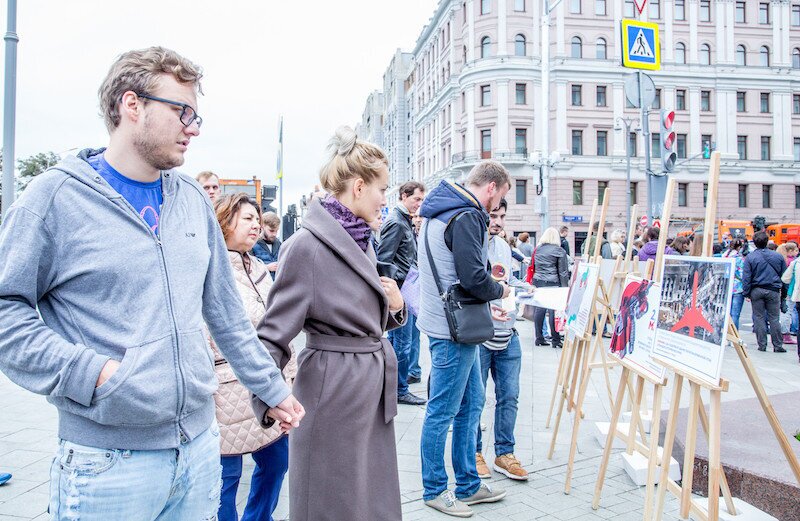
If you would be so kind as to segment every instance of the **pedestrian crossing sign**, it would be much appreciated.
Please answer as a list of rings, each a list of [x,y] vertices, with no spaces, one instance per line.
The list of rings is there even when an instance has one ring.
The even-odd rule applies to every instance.
[[[623,51],[622,60],[623,67],[651,70],[660,70],[660,54],[659,29],[658,24],[629,19],[621,21],[622,33],[622,47]]]

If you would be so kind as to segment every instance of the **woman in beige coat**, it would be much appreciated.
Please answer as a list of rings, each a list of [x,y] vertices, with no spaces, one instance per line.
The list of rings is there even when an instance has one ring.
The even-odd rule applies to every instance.
[[[216,416],[220,427],[221,457],[223,483],[218,517],[219,521],[236,521],[238,517],[236,506],[236,493],[242,472],[242,454],[251,454],[256,464],[251,481],[250,493],[242,521],[272,520],[272,514],[277,504],[282,483],[288,467],[288,442],[277,423],[265,429],[253,412],[249,392],[236,378],[231,368],[211,340],[219,387],[214,396],[216,404]],[[266,265],[249,253],[260,234],[260,211],[243,192],[218,199],[214,207],[228,248],[235,281],[249,318],[255,326],[265,314],[267,298],[273,282]],[[289,345],[289,355],[281,366],[287,382],[291,383],[296,373],[296,361]]]
[[[298,374],[292,391],[305,407],[306,417],[290,437],[290,517],[292,521],[400,521],[402,516],[393,419],[396,414],[397,362],[393,348],[383,334],[388,329],[397,327],[406,320],[405,306],[395,281],[379,275],[376,257],[371,244],[369,222],[376,220],[384,201],[389,178],[386,157],[378,147],[356,139],[354,131],[342,127],[332,141],[332,157],[321,173],[322,184],[329,196],[311,201],[301,227],[282,247],[276,280],[268,304],[268,310],[258,329],[259,336],[271,351],[281,350],[288,355],[288,343],[303,329],[307,334],[306,347],[300,352]],[[262,402],[259,415],[267,410]]]

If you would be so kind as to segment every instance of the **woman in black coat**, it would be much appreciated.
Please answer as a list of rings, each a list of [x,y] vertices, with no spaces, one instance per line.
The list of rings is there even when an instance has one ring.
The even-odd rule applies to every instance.
[[[534,262],[535,270],[532,280],[533,287],[566,287],[569,283],[569,270],[567,254],[561,246],[560,236],[557,230],[551,227],[545,230],[534,252]],[[534,321],[536,336],[535,345],[547,345],[542,331],[545,313],[549,314],[549,322],[553,348],[560,348],[562,344],[561,336],[555,329],[555,310],[536,307],[534,311]]]

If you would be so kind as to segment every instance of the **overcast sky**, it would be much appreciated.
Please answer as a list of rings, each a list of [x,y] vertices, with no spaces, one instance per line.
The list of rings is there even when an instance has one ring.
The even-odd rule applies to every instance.
[[[67,149],[106,146],[107,134],[98,113],[97,89],[115,57],[126,50],[156,45],[171,47],[202,66],[205,74],[198,110],[205,120],[200,137],[192,139],[182,171],[192,175],[208,168],[227,178],[260,177],[268,184],[275,182],[278,117],[284,115],[284,205],[295,203],[316,184],[327,141],[339,124],[355,125],[359,121],[369,92],[382,88],[382,76],[397,47],[411,52],[421,31],[435,11],[438,0],[227,0],[181,0],[124,2],[109,0],[18,0],[17,31],[19,35],[18,60],[16,157],[26,157],[45,150],[63,154]],[[6,30],[6,2],[1,2],[0,30]]]

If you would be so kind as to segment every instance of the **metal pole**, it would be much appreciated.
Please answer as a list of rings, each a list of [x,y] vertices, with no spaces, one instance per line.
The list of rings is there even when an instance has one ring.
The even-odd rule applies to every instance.
[[[542,230],[546,230],[550,226],[549,205],[549,167],[550,149],[549,138],[550,72],[549,46],[550,42],[550,14],[551,10],[549,0],[543,0],[543,10],[541,18],[542,27],[541,36],[541,68],[542,90],[540,101],[539,125],[542,144],[542,194],[544,201],[541,220]]]
[[[643,74],[641,70],[637,72],[639,96],[641,111],[641,122],[642,134],[644,138],[645,166],[645,173],[647,181],[648,195],[648,209],[647,213],[649,222],[652,223],[655,217],[653,214],[652,198],[651,157],[651,142],[649,124],[649,108],[644,104],[643,89]]]
[[[17,44],[19,40],[16,30],[17,4],[16,0],[8,0],[7,9],[7,31],[4,38],[5,42],[5,74],[4,97],[3,149],[2,202],[2,215],[5,216],[14,200],[15,192],[15,127],[17,56]]]
[[[618,123],[621,122],[625,128],[626,156],[626,170],[627,192],[627,207],[626,230],[630,230],[632,200],[631,185],[631,160],[630,137],[631,127],[632,121],[624,118],[618,118]]]

